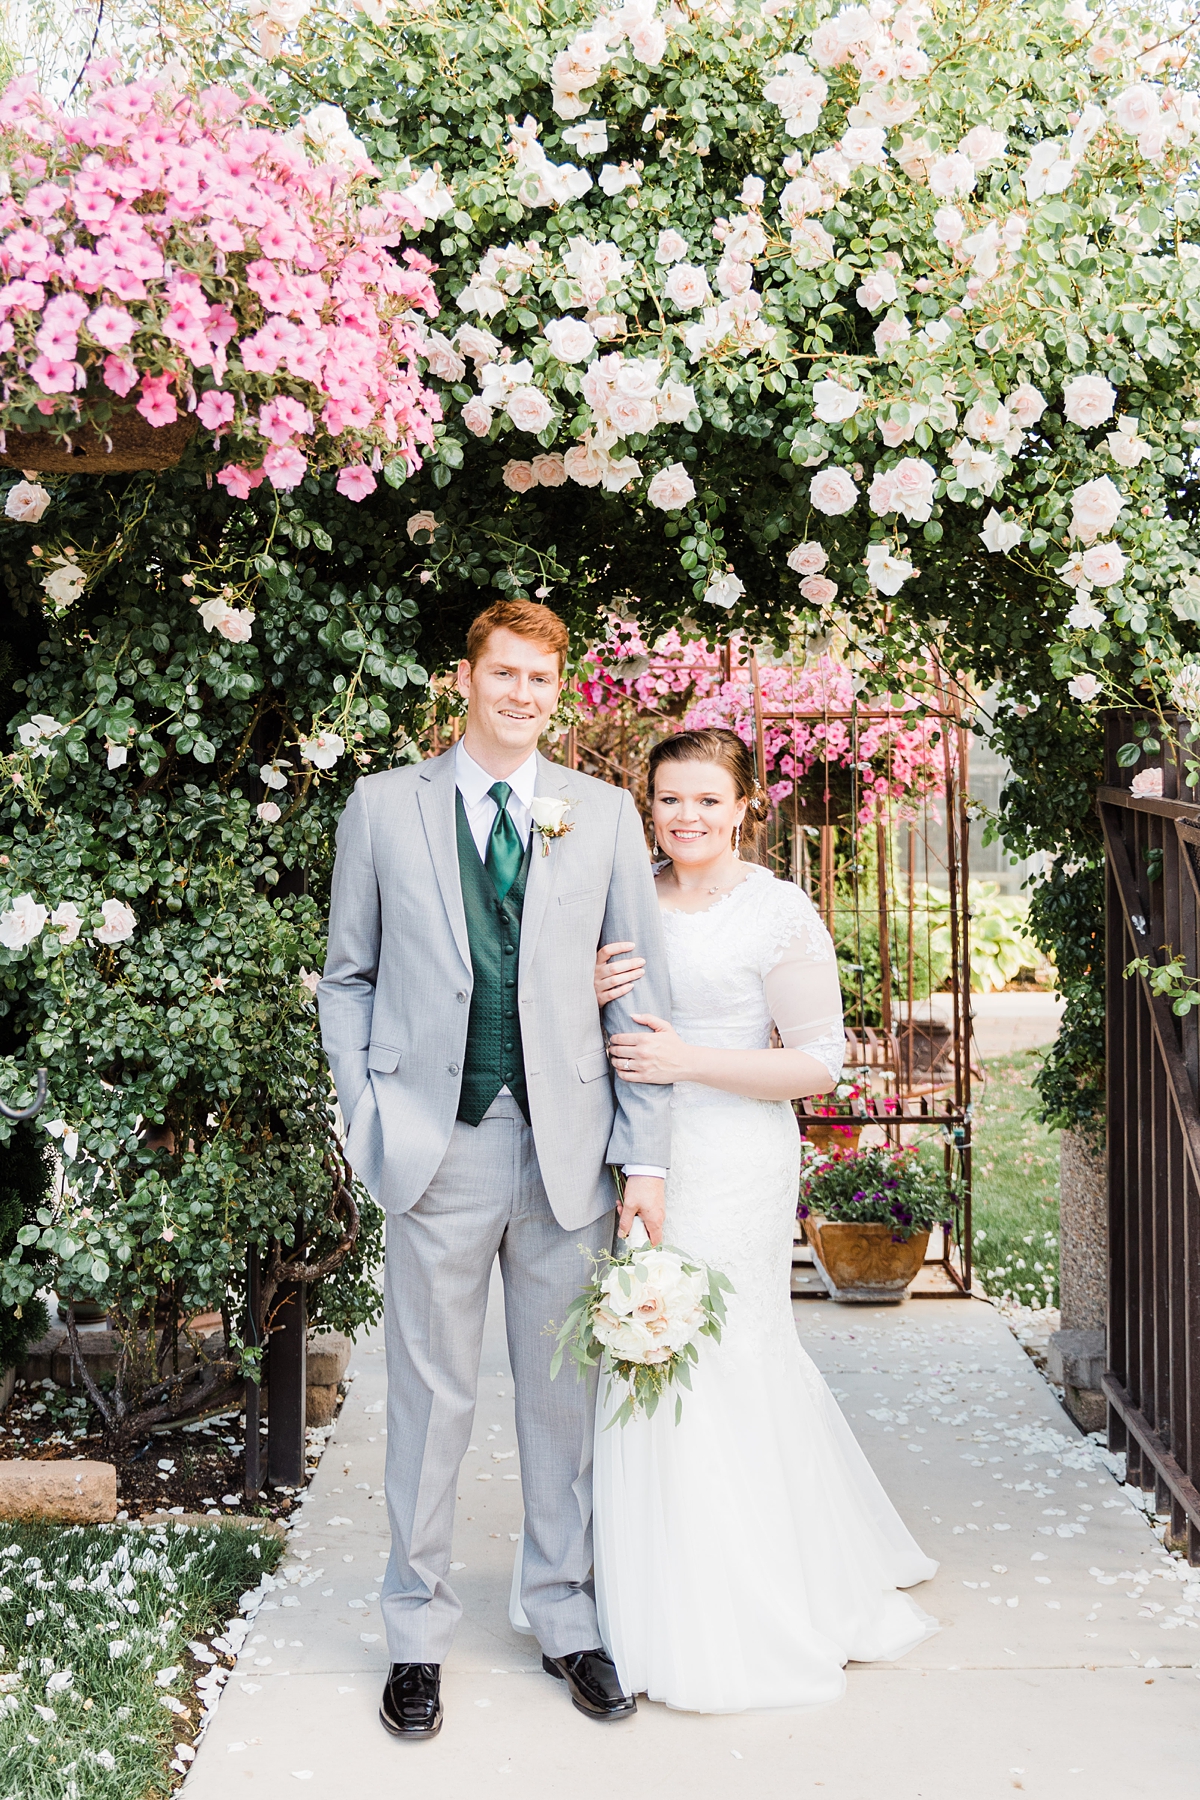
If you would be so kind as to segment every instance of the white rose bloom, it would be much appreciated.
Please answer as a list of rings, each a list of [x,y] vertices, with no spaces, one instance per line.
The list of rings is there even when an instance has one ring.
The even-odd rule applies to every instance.
[[[834,259],[837,248],[832,237],[820,222],[814,219],[805,219],[791,232],[790,245],[794,260],[803,268],[817,268]]]
[[[1106,475],[1083,484],[1072,493],[1071,531],[1086,544],[1090,544],[1104,532],[1110,530],[1125,505],[1125,498]]]
[[[1106,445],[1110,455],[1120,468],[1130,469],[1137,467],[1142,460],[1153,455],[1152,446],[1140,437],[1138,430],[1139,421],[1125,414],[1117,421],[1117,429],[1106,436]]]
[[[978,125],[966,134],[958,145],[958,152],[969,160],[975,168],[981,168],[1005,154],[1007,143],[1006,135],[985,125]]]
[[[110,771],[126,765],[128,758],[128,745],[117,744],[106,737],[105,741],[106,759],[106,766]]]
[[[534,825],[540,829],[557,830],[563,823],[574,802],[566,799],[544,796],[536,796],[531,802],[531,816]]]
[[[586,119],[577,125],[570,127],[561,134],[564,142],[573,147],[580,155],[587,156],[601,154],[607,151],[609,143],[606,122],[601,119]]]
[[[277,763],[261,766],[259,770],[260,779],[269,790],[284,790],[287,785],[287,777],[283,772],[284,767],[290,767],[290,763],[285,762],[281,765]]]
[[[274,824],[281,818],[281,808],[274,801],[265,801],[258,804],[256,808],[256,814],[260,821],[267,824]]]
[[[340,735],[330,732],[321,732],[311,739],[301,741],[299,747],[301,759],[322,770],[331,769],[345,751],[345,741]]]
[[[929,164],[928,180],[931,191],[939,198],[949,200],[965,196],[973,190],[976,184],[976,173],[974,165],[965,155],[958,152],[936,158]]]
[[[1093,544],[1082,556],[1081,567],[1084,579],[1091,587],[1110,587],[1118,585],[1123,579],[1126,571],[1126,559],[1119,546],[1111,542]]]
[[[1080,375],[1063,384],[1063,410],[1068,422],[1086,429],[1102,423],[1111,417],[1117,392],[1104,377],[1091,375]]]
[[[655,395],[663,366],[655,357],[623,358],[616,372],[616,392],[629,397],[650,399]]]
[[[1111,104],[1110,110],[1119,128],[1126,134],[1139,137],[1151,126],[1158,122],[1161,111],[1160,98],[1157,90],[1144,82],[1124,90]]]
[[[893,556],[885,543],[874,543],[868,546],[866,565],[868,579],[879,592],[893,597],[914,573],[914,566],[907,560]]]
[[[850,167],[869,166],[882,168],[888,159],[885,146],[886,130],[878,126],[862,126],[852,128],[845,132],[838,144],[838,148]]]
[[[39,484],[22,480],[9,490],[5,502],[5,514],[9,519],[28,524],[37,523],[42,517],[50,503],[50,493]]]
[[[765,196],[765,183],[762,178],[755,176],[746,176],[741,190],[738,196],[739,203],[749,208],[756,208],[760,207]]]
[[[975,402],[963,417],[963,430],[971,437],[982,441],[1003,443],[1012,431],[1012,419],[1007,409],[1001,402],[979,400]]]
[[[420,353],[425,357],[430,372],[440,378],[453,382],[461,381],[465,374],[465,360],[442,333],[430,331]]]
[[[609,197],[615,197],[627,188],[641,186],[641,177],[636,170],[625,164],[619,165],[606,164],[602,168],[599,178],[599,184],[603,192]]]
[[[841,423],[855,416],[865,396],[861,391],[848,389],[840,383],[829,379],[823,379],[813,383],[814,416],[823,423]]]
[[[7,911],[0,915],[0,944],[14,950],[24,947],[35,940],[41,933],[49,917],[48,910],[27,893],[15,897]]]
[[[82,916],[76,903],[65,901],[58,905],[50,915],[49,924],[60,931],[62,944],[67,945],[76,941],[79,937],[82,924]]]
[[[988,495],[999,480],[1001,471],[995,454],[982,449],[965,438],[961,438],[951,452],[951,461],[955,464],[957,479],[965,489],[977,489]]]
[[[1172,680],[1170,690],[1173,703],[1178,710],[1194,720],[1200,712],[1200,664],[1192,663],[1183,665]]]
[[[713,575],[704,591],[703,598],[707,603],[726,610],[732,607],[745,591],[744,583],[730,571]]]
[[[134,935],[137,925],[136,916],[129,906],[115,898],[104,902],[101,909],[104,923],[93,935],[96,942],[108,945],[126,941]]]
[[[523,386],[510,393],[503,405],[513,426],[522,432],[539,433],[554,420],[554,411],[544,394],[532,386]]]
[[[696,408],[695,394],[692,386],[668,380],[657,393],[657,401],[660,419],[667,424],[684,422]]]
[[[78,600],[83,590],[86,580],[85,572],[75,564],[64,559],[58,566],[51,569],[43,578],[41,584],[43,589],[51,601],[60,608],[68,606]]]
[[[938,241],[948,248],[954,248],[962,243],[965,230],[965,222],[962,215],[956,207],[941,207],[934,213],[934,231]]]
[[[596,340],[590,327],[582,321],[572,317],[562,317],[545,326],[544,334],[555,357],[564,363],[575,363],[587,359],[595,349]]]
[[[664,229],[659,233],[655,253],[655,260],[661,265],[668,265],[679,261],[687,256],[689,247],[686,240],[674,229]]]
[[[1100,691],[1101,685],[1095,674],[1085,673],[1073,677],[1068,683],[1068,691],[1073,698],[1085,703],[1090,702]]]
[[[464,324],[457,331],[453,341],[456,348],[479,367],[494,361],[502,347],[501,340],[482,327]]]
[[[679,263],[672,267],[663,287],[664,295],[682,310],[693,310],[706,304],[712,297],[706,272],[702,268],[686,263]]]
[[[1104,613],[1089,600],[1078,600],[1069,610],[1066,617],[1068,626],[1075,630],[1098,630],[1103,626],[1105,619]]]
[[[792,548],[787,557],[787,566],[796,573],[805,577],[819,574],[826,566],[828,559],[826,553],[821,545],[813,542],[804,542]]]
[[[647,500],[652,505],[666,511],[678,510],[695,497],[696,489],[692,479],[681,463],[677,462],[658,470],[652,478],[647,491]]]
[[[1021,543],[1024,533],[1020,523],[1006,520],[993,508],[986,514],[984,527],[978,534],[985,548],[992,554],[1007,554]]]

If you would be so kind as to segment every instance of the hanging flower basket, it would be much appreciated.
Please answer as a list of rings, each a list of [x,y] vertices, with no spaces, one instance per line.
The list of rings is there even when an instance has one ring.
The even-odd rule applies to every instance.
[[[0,462],[32,470],[113,470],[170,466],[199,425],[220,454],[216,480],[239,500],[265,480],[286,491],[323,466],[339,469],[338,490],[356,501],[373,491],[381,468],[397,481],[419,467],[441,407],[421,382],[418,358],[429,342],[420,315],[438,312],[427,258],[399,247],[405,225],[420,226],[425,218],[410,199],[375,188],[376,172],[337,107],[318,106],[292,134],[271,130],[262,98],[219,86],[188,93],[168,78],[117,85],[114,63],[95,67],[96,86],[84,115],[63,114],[23,76],[0,99]]]
[[[0,465],[41,473],[110,473],[165,469],[178,463],[197,428],[195,417],[186,415],[165,426],[153,426],[131,409],[116,414],[103,429],[87,424],[63,440],[48,432],[7,431]]]

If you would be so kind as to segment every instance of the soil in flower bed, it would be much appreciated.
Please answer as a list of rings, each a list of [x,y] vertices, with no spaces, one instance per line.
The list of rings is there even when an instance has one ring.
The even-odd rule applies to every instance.
[[[132,1520],[167,1510],[276,1518],[286,1517],[298,1502],[300,1490],[268,1489],[252,1504],[244,1500],[244,1419],[228,1416],[137,1439],[116,1462],[119,1509]],[[52,1460],[74,1458],[112,1461],[86,1397],[47,1381],[30,1387],[19,1383],[12,1402],[0,1418],[0,1459]],[[331,1428],[308,1430],[308,1474],[314,1470]]]
[[[239,1620],[240,1605],[280,1561],[281,1545],[268,1531],[175,1525],[60,1527],[0,1524],[0,1794],[25,1800],[158,1800],[175,1789],[194,1757],[194,1740],[205,1707],[211,1706],[247,1629]]]

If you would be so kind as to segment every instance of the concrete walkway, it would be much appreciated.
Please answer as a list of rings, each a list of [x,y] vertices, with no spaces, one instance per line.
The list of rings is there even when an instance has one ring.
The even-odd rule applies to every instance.
[[[189,1800],[282,1800],[404,1795],[405,1800],[610,1799],[616,1791],[652,1792],[666,1800],[794,1800],[994,1800],[1017,1789],[1043,1800],[1192,1799],[1200,1765],[1200,1581],[1167,1556],[1090,1441],[1080,1437],[998,1315],[982,1302],[915,1300],[897,1308],[851,1308],[807,1300],[796,1307],[800,1335],[831,1383],[878,1472],[922,1545],[942,1562],[938,1577],[914,1593],[943,1629],[899,1664],[850,1667],[847,1697],[836,1706],[784,1713],[698,1718],[642,1702],[635,1721],[603,1728],[574,1713],[561,1686],[542,1673],[534,1644],[510,1631],[505,1608],[521,1505],[501,1308],[493,1299],[472,1448],[463,1465],[453,1563],[466,1614],[444,1678],[446,1726],[433,1744],[394,1744],[375,1716],[387,1660],[376,1599],[388,1546],[382,1497],[384,1366],[377,1336],[359,1345],[354,1383],[292,1539],[291,1578],[263,1607],[186,1784]]]

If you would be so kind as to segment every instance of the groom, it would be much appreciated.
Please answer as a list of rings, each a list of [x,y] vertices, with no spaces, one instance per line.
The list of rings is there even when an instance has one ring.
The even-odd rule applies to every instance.
[[[543,760],[536,748],[559,700],[568,633],[547,606],[502,600],[474,620],[456,679],[468,706],[464,738],[438,759],[361,778],[339,824],[327,961],[319,992],[322,1032],[346,1126],[348,1159],[387,1213],[385,1327],[389,1387],[386,1486],[393,1545],[381,1596],[391,1660],[380,1719],[399,1738],[431,1738],[441,1727],[440,1672],[462,1610],[448,1580],[457,1478],[472,1424],[491,1265],[500,1254],[525,1511],[521,1603],[543,1649],[543,1668],[566,1681],[577,1708],[601,1720],[635,1712],[599,1639],[592,1580],[591,1467],[596,1381],[549,1380],[550,1320],[559,1321],[591,1273],[585,1256],[612,1246],[614,1194],[610,1163],[626,1169],[622,1234],[639,1214],[655,1242],[661,1237],[671,1089],[612,1082],[593,985],[594,953],[601,942],[634,941],[647,960],[637,999],[641,1010],[670,1016],[665,949],[642,828],[629,793]],[[611,1030],[632,1028],[626,1001],[608,1007]]]

